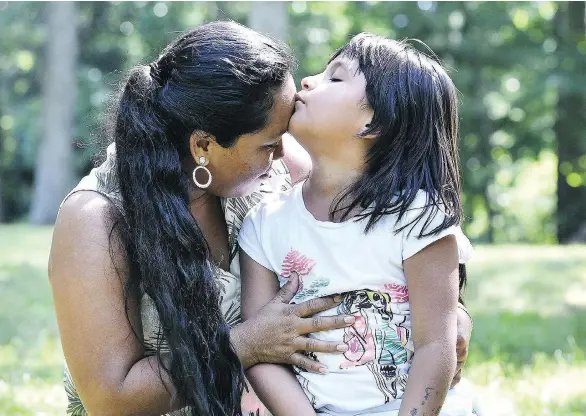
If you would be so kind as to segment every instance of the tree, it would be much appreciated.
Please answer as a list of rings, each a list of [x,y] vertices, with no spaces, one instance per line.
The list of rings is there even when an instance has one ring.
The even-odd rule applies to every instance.
[[[557,212],[558,242],[563,243],[578,241],[586,241],[586,97],[583,79],[575,82],[576,75],[583,78],[584,70],[583,61],[575,60],[575,53],[580,42],[585,42],[586,26],[586,2],[570,2],[560,5],[557,18],[557,31],[559,47],[560,79],[557,120],[555,126],[557,142],[558,166],[557,197]]]
[[[3,187],[2,177],[3,175],[3,164],[1,159],[0,162],[0,223],[4,222],[4,208]],[[0,149],[4,148],[3,147],[3,134],[1,126],[0,128]],[[0,119],[2,114],[0,107]]]
[[[286,43],[288,32],[288,2],[264,2],[254,1],[251,5],[248,18],[248,26],[257,31],[282,41]]]
[[[43,97],[42,138],[36,165],[33,196],[29,220],[34,224],[54,223],[60,202],[74,182],[73,137],[76,91],[76,66],[78,51],[77,28],[77,7],[75,2],[47,2],[48,28],[44,76],[42,82]]]
[[[39,187],[59,201],[67,189],[49,191],[49,185],[38,185],[70,166],[76,179],[88,173],[93,157],[102,147],[102,123],[127,68],[153,60],[162,47],[182,31],[216,19],[233,19],[290,44],[299,61],[296,80],[321,71],[332,53],[353,34],[368,31],[398,39],[419,37],[433,49],[449,69],[460,94],[461,155],[464,181],[465,231],[474,241],[550,243],[575,239],[581,226],[586,234],[584,185],[586,181],[586,149],[584,145],[586,84],[582,80],[586,63],[586,40],[584,36],[584,3],[546,2],[286,2],[209,2],[205,3],[159,2],[77,2],[79,52],[77,60],[77,102],[75,106],[75,130],[63,135],[61,144],[74,152],[70,162],[55,162],[62,148],[48,142],[47,125],[41,130],[41,97],[49,91],[43,75],[50,75],[41,57],[49,31],[41,12],[48,9],[47,3],[0,2],[0,25],[4,30],[0,42],[0,167],[0,188],[4,221],[14,221],[31,212],[31,203],[43,205],[37,195]],[[43,107],[54,112],[65,102],[62,87],[57,101]],[[42,162],[51,164],[51,171],[41,169]],[[84,146],[71,146],[71,137]],[[71,48],[62,46],[58,52],[69,52]],[[71,73],[67,87],[76,78]]]

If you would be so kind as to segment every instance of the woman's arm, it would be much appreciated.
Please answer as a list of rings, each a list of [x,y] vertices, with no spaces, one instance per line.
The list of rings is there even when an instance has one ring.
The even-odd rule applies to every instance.
[[[94,192],[86,191],[73,194],[65,203],[58,216],[53,236],[49,265],[49,275],[64,354],[77,390],[89,414],[110,415],[158,415],[181,408],[179,400],[172,401],[174,389],[165,372],[159,370],[159,363],[155,357],[145,358],[142,345],[133,333],[133,327],[140,337],[142,333],[137,298],[131,299],[129,312],[130,324],[125,313],[123,291],[127,276],[122,247],[117,244],[114,234],[112,251],[117,257],[113,260],[110,255],[110,214],[114,208],[106,198]]]
[[[282,365],[261,363],[248,369],[247,376],[256,393],[271,413],[279,416],[314,415],[314,410],[293,373],[291,367]],[[279,282],[274,273],[257,263],[241,249],[240,254],[240,263],[242,286],[242,316],[244,321],[256,315],[275,295],[279,288]]]
[[[424,415],[439,415],[442,406],[456,370],[456,337],[458,290],[458,266],[457,247],[455,237],[450,235],[438,240],[404,261],[404,268],[408,285],[412,322],[412,330],[415,352],[400,410],[399,416]]]

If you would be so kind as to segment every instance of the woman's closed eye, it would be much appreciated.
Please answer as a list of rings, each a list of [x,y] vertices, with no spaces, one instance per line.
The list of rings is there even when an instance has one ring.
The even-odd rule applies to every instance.
[[[276,142],[271,144],[264,145],[263,148],[266,150],[274,151],[275,150],[279,147],[280,143],[280,140]]]

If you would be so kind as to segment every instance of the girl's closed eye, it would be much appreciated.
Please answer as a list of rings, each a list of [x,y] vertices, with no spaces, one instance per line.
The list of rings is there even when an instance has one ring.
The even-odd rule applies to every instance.
[[[334,71],[329,78],[330,82],[340,82],[342,81],[339,77],[337,73],[339,71]]]

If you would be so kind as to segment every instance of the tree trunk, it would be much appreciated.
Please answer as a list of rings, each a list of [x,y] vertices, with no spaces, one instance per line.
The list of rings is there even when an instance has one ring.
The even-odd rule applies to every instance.
[[[3,190],[4,162],[2,159],[4,142],[3,139],[3,131],[0,126],[0,223],[3,223],[5,221],[4,204]],[[2,107],[0,107],[0,120],[2,116]],[[4,93],[0,82],[0,92]]]
[[[7,222],[9,214],[8,204],[5,192],[7,180],[6,179],[8,170],[6,163],[7,159],[4,154],[6,150],[4,147],[6,134],[0,125],[0,223]],[[5,72],[0,78],[0,120],[1,120],[5,110],[8,106],[9,97],[8,88],[8,76]]]
[[[272,2],[267,2],[253,1],[248,16],[248,26],[253,29],[261,33],[266,34],[274,38],[283,42],[287,42],[288,28],[288,2],[278,1]]]
[[[557,235],[559,243],[567,243],[586,240],[586,191],[585,168],[579,164],[580,157],[586,156],[586,98],[584,92],[584,85],[578,86],[575,80],[578,73],[565,69],[561,69],[562,81],[559,92],[557,119],[554,127],[557,141],[558,169],[557,192]],[[557,18],[557,26],[560,63],[567,59],[575,59],[576,49],[578,42],[584,39],[586,32],[586,2],[566,2],[558,3],[560,7]],[[575,175],[581,175],[581,180]]]
[[[76,66],[78,50],[77,27],[77,10],[75,2],[47,2],[48,26],[43,84],[42,138],[36,163],[34,189],[30,218],[32,224],[46,224],[54,222],[60,202],[73,184],[74,174],[73,148],[72,144],[73,138],[76,90]]]

